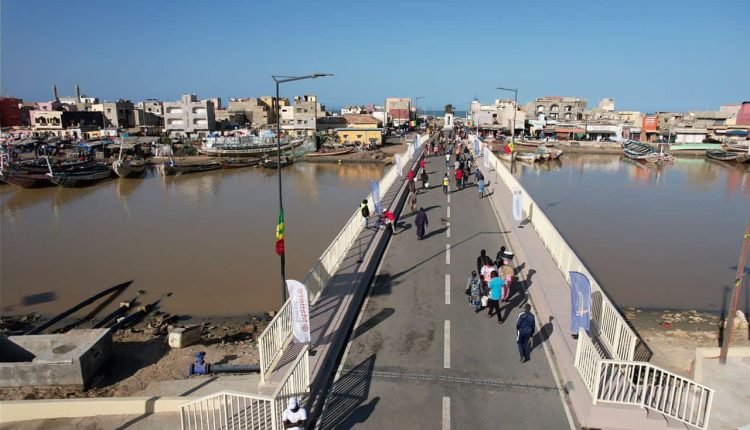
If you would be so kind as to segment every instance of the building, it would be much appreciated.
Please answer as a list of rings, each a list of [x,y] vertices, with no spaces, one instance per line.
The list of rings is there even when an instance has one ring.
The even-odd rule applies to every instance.
[[[215,130],[215,109],[212,101],[208,100],[199,100],[195,94],[183,95],[179,101],[163,103],[164,111],[164,127],[166,132],[173,137],[206,137],[210,132]]]
[[[673,131],[674,138],[675,143],[681,144],[686,143],[702,143],[706,138],[708,134],[707,129],[703,128],[675,128]]]
[[[62,110],[52,111],[34,110],[30,112],[30,116],[32,127],[35,136],[39,136],[50,135],[60,137],[67,137],[77,139],[85,139],[90,138],[90,133],[99,130],[104,119],[102,112],[86,111],[66,111]]]
[[[648,142],[652,142],[656,141],[658,134],[658,126],[659,120],[657,114],[648,114],[643,116],[641,128],[640,141]]]
[[[22,116],[20,105],[24,102],[20,99],[9,97],[2,97],[0,100],[0,127],[19,127],[23,125]]]
[[[103,127],[128,128],[135,127],[136,125],[134,105],[130,100],[125,100],[121,99],[116,102],[107,102],[95,104],[91,106],[91,111],[98,112],[102,112],[104,116],[104,122]]]
[[[293,106],[283,106],[281,109],[281,129],[298,136],[305,135],[313,135],[317,128],[317,118],[325,116],[324,108],[318,103],[315,95],[295,96]]]
[[[349,114],[345,115],[342,115],[348,127],[355,128],[378,128],[382,126],[382,122],[375,117],[371,115],[365,114]]]
[[[247,123],[250,123],[254,128],[276,123],[275,104],[274,106],[275,97],[264,96],[257,98],[236,98],[230,99],[228,110],[234,112],[240,112],[244,114]],[[280,99],[279,106],[289,106],[289,99]]]
[[[750,126],[750,101],[743,101],[738,111],[736,118],[735,124],[739,126]]]
[[[382,128],[352,127],[347,127],[336,129],[336,134],[340,142],[345,143],[352,143],[361,144],[374,147],[375,146],[380,146],[382,141]]]
[[[154,99],[147,99],[135,105],[135,124],[139,127],[159,127],[163,126],[164,109],[161,101]]]
[[[642,125],[643,115],[641,112],[633,111],[621,111],[617,112],[618,118],[620,122],[639,127]]]
[[[483,105],[476,99],[470,104],[470,115],[474,125],[482,128],[496,130],[504,130],[509,131],[515,118],[515,122],[514,131],[523,130],[525,125],[526,113],[521,109],[516,110],[516,105],[514,100],[502,99],[496,99],[492,105]]]
[[[582,120],[584,116],[584,112],[587,106],[587,100],[573,97],[547,96],[533,100],[526,105],[525,111],[529,118],[569,121]]]
[[[215,112],[216,129],[222,131],[233,130],[242,127],[246,127],[249,121],[243,112],[237,112],[226,109],[217,109]]]
[[[615,110],[615,102],[614,98],[603,98],[599,101],[598,108],[604,111],[610,112],[614,112]]]
[[[697,111],[693,112],[690,112],[684,120],[685,123],[695,128],[703,128],[727,125],[727,121],[730,119],[735,119],[731,112],[713,111]]]
[[[410,98],[386,98],[386,115],[392,123],[392,125],[397,127],[408,123],[411,118],[411,110],[412,104]]]

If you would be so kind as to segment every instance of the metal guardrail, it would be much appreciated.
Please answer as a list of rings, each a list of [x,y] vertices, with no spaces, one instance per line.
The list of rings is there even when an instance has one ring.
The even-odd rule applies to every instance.
[[[569,271],[577,271],[582,273],[590,280],[592,293],[592,323],[597,336],[607,348],[612,357],[623,360],[636,360],[636,350],[641,339],[629,325],[592,275],[530,195],[494,154],[490,152],[489,163],[508,188],[512,190],[518,190],[522,193],[524,211],[538,235],[567,281],[570,282]]]
[[[687,378],[665,370],[646,362],[627,361],[604,359],[586,332],[579,328],[575,361],[575,365],[584,381],[594,403],[610,403],[639,406],[651,409],[675,420],[703,429],[708,428],[714,394],[714,390]]]
[[[311,303],[315,303],[331,276],[337,269],[347,252],[361,232],[364,226],[359,209],[357,209],[307,273],[302,282],[307,288],[311,297]],[[258,338],[260,358],[260,368],[261,379],[264,384],[268,375],[273,369],[274,364],[280,356],[291,336],[291,309],[288,299]],[[385,194],[398,177],[397,167],[394,163],[379,182],[381,193]],[[419,135],[419,142],[420,146],[429,139],[429,135]],[[408,148],[401,156],[405,160],[410,159]],[[366,197],[370,207],[374,206],[371,194]]]
[[[309,376],[309,360],[308,347],[305,347],[299,354],[279,386],[271,396],[255,395],[231,391],[224,391],[197,399],[180,406],[181,430],[280,430],[284,428],[282,416],[287,400],[292,396],[302,398],[308,393],[310,381]]]

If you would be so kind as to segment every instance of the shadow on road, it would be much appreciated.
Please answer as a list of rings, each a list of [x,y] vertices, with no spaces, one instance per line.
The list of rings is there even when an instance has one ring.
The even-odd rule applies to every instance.
[[[368,398],[371,380],[371,375],[374,367],[376,355],[373,354],[353,368],[343,373],[339,379],[335,381],[327,397],[328,405],[321,419],[320,429],[325,430],[339,428],[351,428],[354,423],[360,423],[367,419],[379,401],[379,397],[373,398],[366,406],[362,403]]]
[[[553,332],[553,326],[552,322],[554,318],[553,316],[549,316],[549,321],[545,324],[533,335],[532,342],[532,350],[542,345],[546,341],[550,338]]]
[[[376,326],[391,316],[395,312],[393,308],[383,308],[376,314],[371,317],[366,321],[358,326],[356,330],[352,339],[356,339],[358,337]]]

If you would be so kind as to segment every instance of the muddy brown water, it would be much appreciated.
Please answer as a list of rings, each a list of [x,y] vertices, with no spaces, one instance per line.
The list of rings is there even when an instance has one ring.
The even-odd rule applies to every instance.
[[[652,164],[638,163],[619,155],[565,154],[559,162],[520,165],[516,175],[575,251],[619,305],[646,308],[666,308],[720,311],[725,307],[735,278],[743,234],[750,216],[750,165],[729,164],[700,158],[676,158],[674,165],[658,168]],[[750,306],[750,299],[744,287],[739,308],[747,310]]]
[[[57,313],[108,287],[130,280],[135,282],[117,301],[130,300],[140,288],[146,292],[141,301],[150,303],[169,291],[174,294],[163,302],[163,311],[195,316],[230,316],[277,309],[281,302],[279,260],[275,252],[275,231],[278,213],[278,187],[276,171],[253,168],[199,173],[176,177],[163,177],[153,168],[144,179],[113,179],[88,188],[70,189],[56,187],[41,189],[22,189],[9,185],[0,186],[1,223],[0,228],[0,313],[7,314],[38,312],[46,315]],[[380,179],[385,169],[381,164],[343,165],[298,163],[283,170],[287,269],[288,279],[301,279],[369,192],[370,179]]]

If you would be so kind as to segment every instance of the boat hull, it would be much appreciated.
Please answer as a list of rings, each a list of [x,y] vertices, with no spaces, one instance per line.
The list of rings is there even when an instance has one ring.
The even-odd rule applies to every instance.
[[[168,162],[164,164],[164,174],[169,176],[176,175],[182,175],[187,174],[221,169],[223,164],[217,161],[215,162],[206,163],[200,164],[174,164]]]
[[[146,170],[145,162],[141,160],[136,162],[124,161],[120,161],[118,160],[113,163],[112,167],[115,173],[118,177],[125,178],[137,178],[142,177]]]
[[[742,163],[746,163],[750,162],[750,154],[745,154],[736,152],[732,152],[721,150],[710,150],[706,152],[706,156],[710,158],[715,160]]]
[[[51,174],[50,181],[62,187],[83,187],[93,185],[112,176],[112,172],[108,167],[103,167],[92,171],[76,173],[57,173]]]
[[[232,169],[237,168],[252,167],[256,166],[260,164],[262,160],[259,158],[243,158],[245,159],[239,158],[241,159],[229,159],[222,162],[222,167],[225,169]]]
[[[4,173],[0,179],[6,183],[24,188],[38,188],[49,187],[54,185],[46,174],[42,173],[12,172]]]

